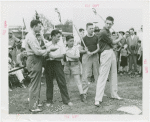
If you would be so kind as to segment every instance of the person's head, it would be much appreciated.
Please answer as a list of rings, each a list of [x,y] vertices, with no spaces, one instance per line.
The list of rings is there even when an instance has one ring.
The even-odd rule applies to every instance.
[[[115,36],[116,34],[117,33],[113,31],[112,34],[112,36]]]
[[[12,45],[11,47],[10,45],[8,48],[8,53],[11,53],[13,49]]]
[[[95,27],[94,31],[95,35],[98,35],[100,31],[99,27]]]
[[[125,35],[127,39],[130,35],[130,32],[128,31],[126,31]]]
[[[83,37],[84,35],[84,30],[85,29],[81,28],[79,30],[81,36]]]
[[[38,41],[41,41],[42,39],[42,37],[39,32],[38,34],[37,32],[36,37]]]
[[[68,35],[67,37],[66,35],[66,40],[68,48],[69,47],[73,47],[74,43],[74,37],[70,35]]]
[[[92,35],[94,31],[93,24],[94,23],[87,23],[86,25],[86,29],[88,34]]]
[[[123,37],[125,33],[123,31],[119,31],[119,32]]]
[[[109,29],[113,26],[114,22],[114,18],[110,16],[109,15],[106,19],[105,24],[105,28],[107,29]]]
[[[134,28],[130,28],[129,31],[131,35],[134,35]]]
[[[56,44],[60,39],[61,35],[61,32],[60,31],[55,29],[56,30],[52,30],[51,35],[52,41],[55,41]]]
[[[42,24],[41,21],[37,20],[32,20],[30,24],[30,26],[33,30],[35,33],[39,33],[40,32],[42,28]]]
[[[138,45],[140,48],[141,44],[141,40],[138,41]]]
[[[13,33],[10,29],[9,34],[9,38],[12,38],[13,34]]]

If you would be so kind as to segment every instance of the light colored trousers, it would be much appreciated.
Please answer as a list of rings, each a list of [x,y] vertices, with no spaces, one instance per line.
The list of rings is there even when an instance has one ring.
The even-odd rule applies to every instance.
[[[98,53],[96,54],[95,54],[91,56],[87,55],[89,54],[84,54],[82,58],[82,69],[83,67],[82,72],[82,81],[83,93],[86,94],[88,90],[89,86],[88,82],[92,81],[91,80],[92,73],[93,71],[95,81],[97,81],[99,73],[98,74],[99,70],[98,72],[99,66],[99,57]]]
[[[97,81],[96,92],[95,101],[97,102],[102,101],[102,100],[104,93],[105,88],[108,76],[109,76],[110,86],[111,97],[116,97],[118,96],[117,92],[118,90],[117,81],[118,83],[117,76],[117,72],[116,57],[113,50],[111,49],[109,50],[105,50],[105,51],[101,53],[100,62],[99,74],[100,74]]]

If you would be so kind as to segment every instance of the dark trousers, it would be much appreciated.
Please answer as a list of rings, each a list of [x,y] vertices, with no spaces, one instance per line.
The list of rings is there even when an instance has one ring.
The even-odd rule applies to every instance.
[[[47,86],[46,91],[47,102],[49,102],[53,100],[53,85],[54,87],[53,83],[54,75],[55,75],[58,86],[60,90],[61,95],[63,103],[66,104],[67,104],[71,101],[70,100],[66,84],[65,75],[64,76],[63,65],[62,66],[61,61],[46,61],[45,71],[46,77],[46,82]]]
[[[132,67],[134,63],[134,70],[136,73],[137,69],[137,54],[133,54],[131,55],[130,53],[129,58],[129,71],[132,71]]]

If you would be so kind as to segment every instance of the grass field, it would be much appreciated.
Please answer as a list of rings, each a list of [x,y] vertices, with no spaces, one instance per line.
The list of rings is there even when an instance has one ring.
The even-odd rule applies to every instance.
[[[117,111],[118,108],[122,106],[127,106],[134,105],[141,109],[142,111],[142,78],[131,78],[127,76],[118,76],[118,93],[120,97],[125,98],[122,100],[118,100],[110,99],[109,96],[110,96],[109,89],[109,82],[107,82],[105,93],[108,97],[103,97],[103,101],[102,106],[98,108],[94,106],[94,100],[96,87],[96,83],[91,83],[90,86],[87,99],[88,103],[86,104],[80,101],[79,92],[75,83],[72,81],[69,89],[70,91],[70,98],[73,104],[73,108],[63,104],[62,101],[59,89],[55,80],[54,85],[54,104],[49,107],[43,106],[43,111],[38,113],[39,114],[127,114],[129,113],[121,112]],[[25,88],[17,88],[12,91],[9,91],[9,113],[12,114],[31,114],[28,109],[29,109],[28,96],[28,88],[24,89]],[[46,102],[46,83],[44,83],[41,88],[41,101]],[[45,82],[45,78],[41,79]]]

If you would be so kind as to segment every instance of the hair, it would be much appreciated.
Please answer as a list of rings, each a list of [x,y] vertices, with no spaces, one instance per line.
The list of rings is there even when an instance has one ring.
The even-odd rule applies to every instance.
[[[93,23],[87,23],[86,26],[87,29],[89,27],[87,26],[93,25]]]
[[[42,36],[38,33],[37,32],[36,37]]]
[[[113,22],[114,22],[114,18],[110,16],[109,16],[105,19]]]
[[[141,40],[140,40],[137,42],[141,44]]]
[[[125,32],[130,34],[130,32],[128,31]]]
[[[120,34],[121,32],[124,36],[125,33],[123,31],[119,31]]]
[[[117,32],[112,32],[112,35],[116,33]]]
[[[82,28],[80,28],[79,31],[80,32],[84,31],[84,29]]]
[[[94,32],[99,32],[100,31],[99,27],[95,27],[94,30]]]
[[[30,27],[33,28],[33,27],[39,25],[37,24],[42,24],[42,22],[38,20],[32,20],[30,23]]]
[[[51,37],[58,35],[56,34],[61,34],[61,32],[59,30],[55,29],[56,30],[52,30],[51,35]]]
[[[134,31],[134,28],[130,28],[129,31],[132,30]]]
[[[137,32],[134,32],[135,35],[137,35]]]
[[[73,36],[69,35],[67,36],[66,37],[66,41],[68,41],[73,38],[75,38]]]

